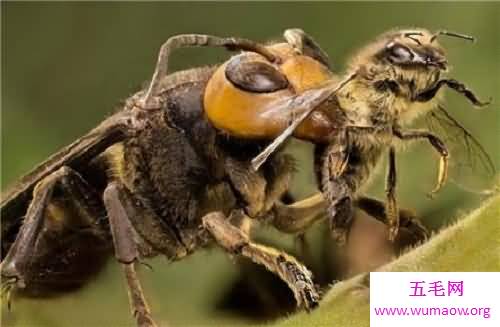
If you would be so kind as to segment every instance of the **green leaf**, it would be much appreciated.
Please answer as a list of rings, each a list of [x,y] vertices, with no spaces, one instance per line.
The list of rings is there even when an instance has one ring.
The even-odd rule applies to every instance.
[[[500,271],[500,194],[484,202],[482,206],[436,234],[426,243],[411,250],[396,260],[380,268],[381,271]],[[360,327],[369,326],[369,274],[362,274],[351,279],[335,284],[323,299],[318,309],[309,314],[302,312],[267,326],[280,327],[303,326],[339,326]]]

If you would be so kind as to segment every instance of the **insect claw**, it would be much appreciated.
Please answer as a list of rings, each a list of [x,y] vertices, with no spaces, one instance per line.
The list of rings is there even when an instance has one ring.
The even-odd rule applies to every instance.
[[[435,199],[436,195],[439,191],[441,188],[440,186],[436,186],[433,190],[427,193],[427,197],[432,200]]]
[[[478,108],[482,108],[487,106],[491,104],[493,99],[494,98],[490,97],[489,98],[488,100],[484,102],[478,101],[478,102],[473,104],[474,106]]]
[[[436,195],[441,189],[444,186],[439,184],[433,189],[433,190],[428,193],[427,192],[427,197],[432,200],[435,199]]]
[[[448,173],[448,156],[442,155],[440,158],[438,177],[438,181],[436,186],[435,187],[428,195],[431,199],[439,192],[446,182]]]
[[[439,192],[443,185],[439,185],[439,183],[433,190],[427,193],[427,197],[432,200],[435,199],[437,193]]]

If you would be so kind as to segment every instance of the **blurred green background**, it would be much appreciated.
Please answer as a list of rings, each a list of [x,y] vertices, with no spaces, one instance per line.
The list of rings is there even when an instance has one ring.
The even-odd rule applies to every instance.
[[[263,40],[279,39],[285,28],[299,27],[310,33],[331,57],[335,71],[342,72],[347,56],[382,32],[395,27],[423,27],[431,30],[446,29],[473,35],[479,40],[473,45],[454,39],[442,39],[453,68],[451,76],[466,83],[484,99],[493,96],[494,104],[484,111],[474,110],[465,99],[449,92],[446,106],[480,141],[499,166],[500,98],[500,3],[432,3],[428,2],[406,3],[221,3],[2,3],[2,124],[2,149],[1,168],[3,189],[57,149],[83,134],[116,108],[119,102],[135,91],[151,76],[159,47],[169,36],[182,33],[203,33]],[[240,317],[215,312],[214,303],[238,275],[238,269],[225,254],[215,250],[198,253],[179,263],[170,264],[162,258],[152,261],[154,271],[141,271],[144,286],[158,321],[167,321],[174,326],[200,326],[245,323]],[[131,326],[123,278],[117,266],[112,261],[98,279],[80,292],[59,298],[39,300],[16,299],[13,312],[8,314],[2,309],[4,325],[31,326]],[[415,209],[421,215],[425,225],[435,228],[452,221],[459,211],[475,205],[480,199],[448,184],[435,200],[429,200],[424,194],[432,188],[436,176],[437,159],[428,144],[416,145],[398,157],[399,178],[398,195],[401,205]],[[298,198],[314,192],[311,149],[307,144],[294,143],[290,149],[300,160],[293,191]],[[171,66],[174,70],[215,63],[228,57],[224,51],[211,49],[189,49],[175,52]],[[383,196],[383,174],[379,174],[367,193]],[[292,247],[294,241],[288,236],[278,236],[284,247]]]

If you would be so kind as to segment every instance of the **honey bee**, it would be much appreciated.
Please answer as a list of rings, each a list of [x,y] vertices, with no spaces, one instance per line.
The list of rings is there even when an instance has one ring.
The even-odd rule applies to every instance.
[[[444,35],[473,41],[473,37],[446,31],[432,33],[424,29],[391,30],[363,48],[350,60],[347,71],[343,78],[332,77],[331,82],[322,87],[322,94],[319,90],[309,91],[316,95],[314,104],[305,108],[286,101],[277,110],[287,108],[292,112],[289,125],[253,162],[255,169],[290,135],[300,136],[300,131],[307,122],[317,116],[329,117],[329,127],[327,132],[312,139],[316,145],[315,164],[318,182],[328,205],[332,234],[339,243],[345,243],[353,216],[353,205],[362,203],[373,214],[386,222],[390,226],[389,239],[395,240],[400,224],[407,225],[400,218],[395,194],[396,182],[396,150],[404,141],[427,140],[439,154],[440,160],[437,184],[430,194],[438,192],[447,180],[450,154],[449,144],[444,142],[442,134],[452,136],[445,138],[447,142],[462,145],[466,158],[456,158],[458,168],[471,168],[491,178],[495,173],[495,168],[489,156],[476,139],[456,120],[447,112],[441,103],[443,99],[443,85],[463,94],[475,107],[482,107],[490,103],[480,101],[471,90],[457,80],[441,77],[448,69],[448,63],[444,48],[438,42],[438,37]],[[360,188],[366,184],[377,163],[388,148],[388,166],[386,182],[386,204],[360,200]],[[407,129],[421,115],[426,115],[431,130]],[[385,212],[384,216],[376,215],[377,212]]]

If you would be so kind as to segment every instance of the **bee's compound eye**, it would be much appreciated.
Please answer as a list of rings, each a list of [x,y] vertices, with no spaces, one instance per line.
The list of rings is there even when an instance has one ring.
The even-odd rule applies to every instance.
[[[392,62],[399,63],[408,63],[412,62],[414,56],[410,49],[402,45],[398,44],[391,44],[388,46],[389,54],[389,58]]]
[[[227,79],[238,88],[242,90],[257,93],[264,93],[273,92],[284,89],[288,86],[288,81],[285,76],[270,64],[262,61],[250,61],[242,60],[242,57],[236,55],[228,64],[225,70],[225,74]]]

